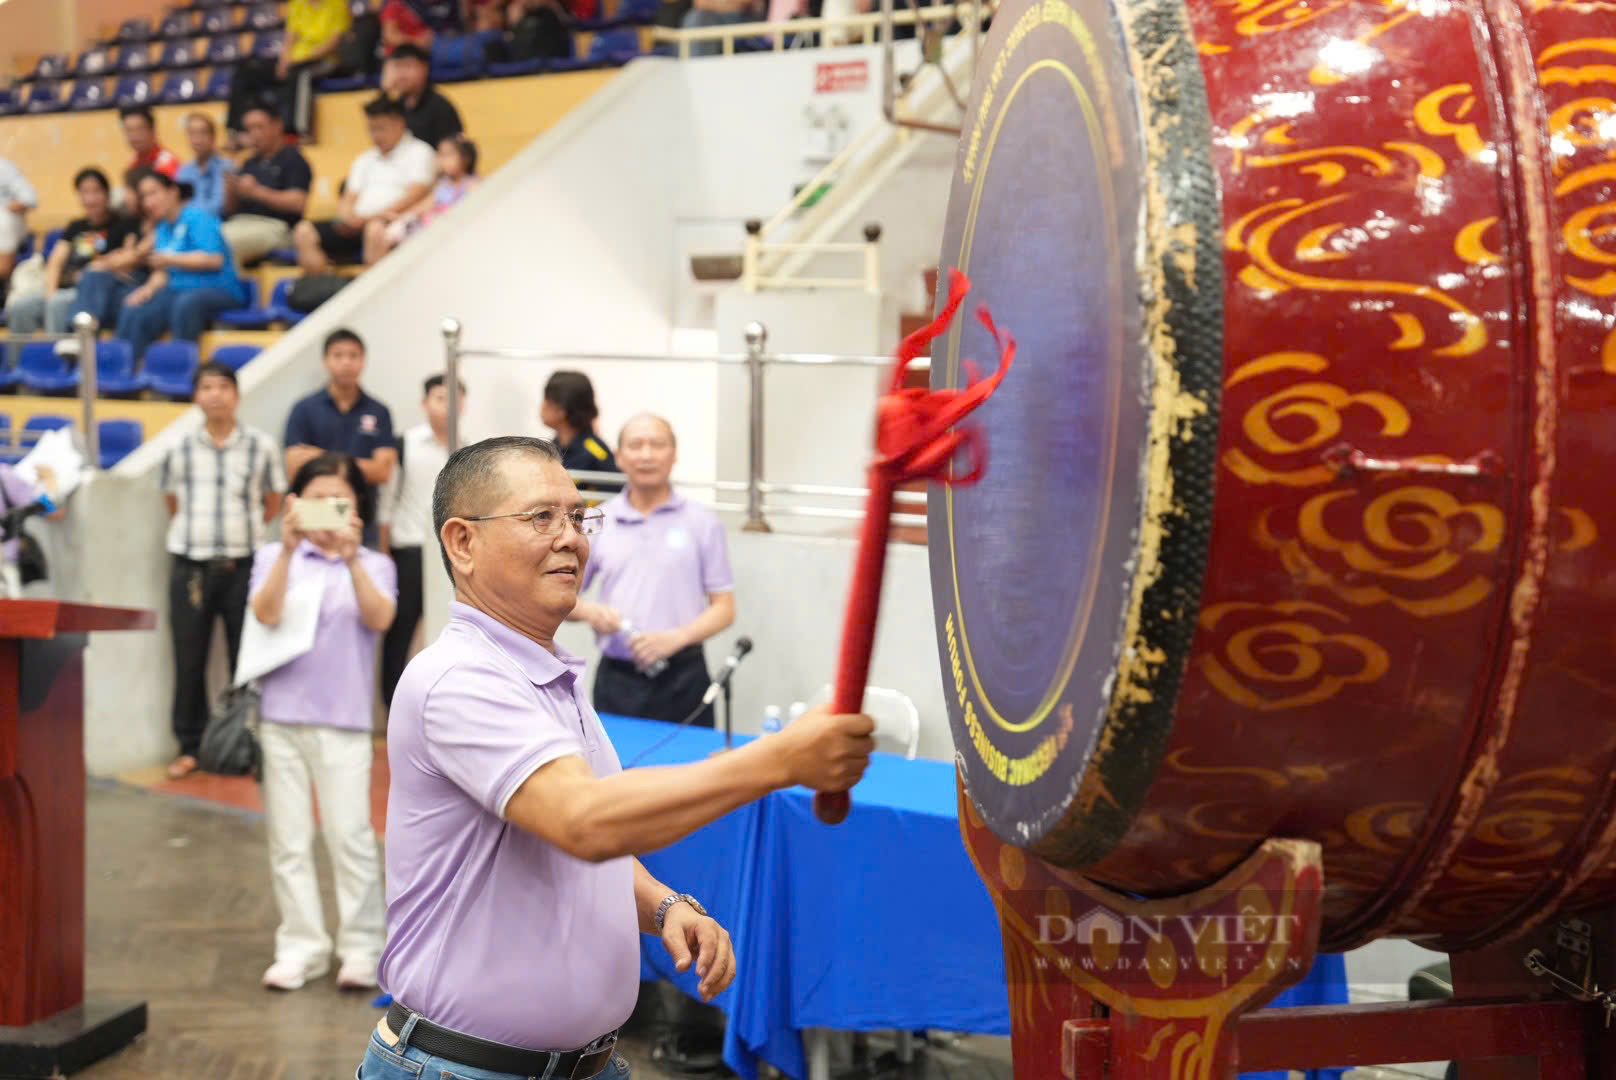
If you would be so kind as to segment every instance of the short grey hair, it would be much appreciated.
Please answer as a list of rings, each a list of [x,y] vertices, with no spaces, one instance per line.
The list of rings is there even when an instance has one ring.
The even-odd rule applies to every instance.
[[[505,493],[501,465],[507,456],[520,455],[557,463],[562,461],[561,450],[552,440],[523,436],[504,436],[484,440],[462,447],[451,454],[436,480],[433,493],[433,518],[443,563],[452,583],[454,571],[441,537],[442,528],[449,519],[477,517],[488,513]]]

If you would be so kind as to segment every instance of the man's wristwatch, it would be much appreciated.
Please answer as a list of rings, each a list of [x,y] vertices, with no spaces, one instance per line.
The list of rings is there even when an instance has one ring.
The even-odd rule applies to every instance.
[[[698,915],[707,916],[707,911],[694,897],[687,893],[671,894],[660,902],[654,916],[654,921],[656,928],[659,932],[663,929],[666,914],[671,907],[679,903],[685,903],[691,906]]]

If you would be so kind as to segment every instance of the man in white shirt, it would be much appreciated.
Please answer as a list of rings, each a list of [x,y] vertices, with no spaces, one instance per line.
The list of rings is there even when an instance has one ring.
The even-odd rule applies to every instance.
[[[37,207],[37,193],[16,165],[4,158],[0,158],[0,286],[6,281],[15,265],[17,252],[27,234],[25,215]],[[0,297],[5,291],[0,287]]]
[[[374,262],[363,246],[365,227],[369,221],[401,211],[421,199],[430,189],[438,171],[435,150],[408,132],[403,104],[381,96],[365,105],[368,132],[374,145],[357,157],[349,173],[337,217],[320,222],[300,221],[292,233],[302,271],[313,274],[328,272],[333,262]]]
[[[422,549],[435,535],[432,528],[434,484],[448,457],[448,395],[445,375],[436,373],[425,381],[422,409],[427,421],[412,427],[401,434],[398,466],[383,489],[378,514],[381,525],[381,550],[392,555],[397,571],[398,590],[396,615],[383,640],[381,684],[385,704],[390,710],[395,689],[410,657],[410,651],[423,609]],[[464,412],[465,388],[460,385],[459,410]]]

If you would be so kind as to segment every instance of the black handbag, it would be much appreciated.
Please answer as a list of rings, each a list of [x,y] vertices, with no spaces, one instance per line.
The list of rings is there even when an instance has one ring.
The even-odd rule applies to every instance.
[[[222,694],[215,704],[200,743],[197,757],[201,768],[210,773],[229,776],[252,775],[256,780],[262,777],[262,755],[257,736],[260,695],[257,689],[249,685],[230,688]]]
[[[346,286],[352,280],[343,274],[307,274],[294,282],[287,294],[287,305],[295,311],[306,314],[312,312]]]

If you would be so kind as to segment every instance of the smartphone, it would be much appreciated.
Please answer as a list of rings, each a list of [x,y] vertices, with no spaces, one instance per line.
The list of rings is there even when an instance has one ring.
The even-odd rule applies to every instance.
[[[299,499],[296,504],[301,529],[306,532],[319,531],[338,531],[348,527],[353,509],[352,499],[340,497]]]

